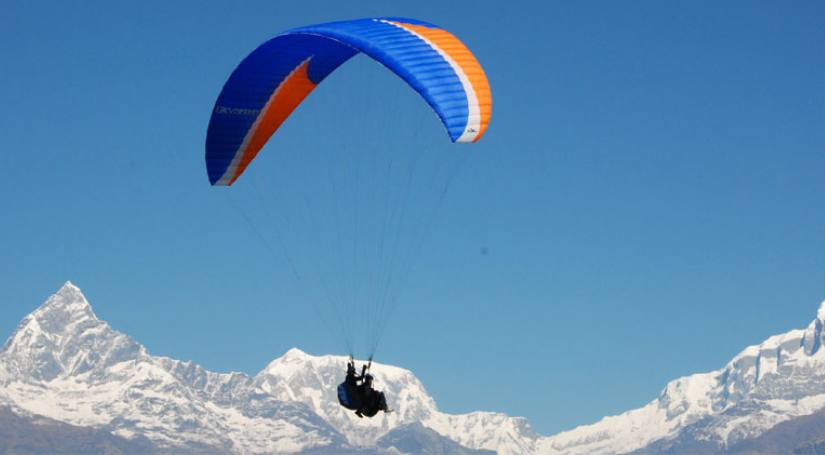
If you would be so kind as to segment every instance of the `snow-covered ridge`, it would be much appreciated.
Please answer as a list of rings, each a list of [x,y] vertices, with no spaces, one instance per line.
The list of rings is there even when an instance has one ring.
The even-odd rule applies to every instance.
[[[669,382],[654,400],[640,408],[551,436],[536,435],[525,419],[485,411],[453,416],[441,412],[422,384],[408,369],[373,363],[377,387],[385,390],[395,413],[362,420],[338,406],[334,389],[340,381],[347,358],[340,356],[314,356],[293,348],[254,375],[211,372],[194,363],[150,355],[143,346],[99,320],[78,287],[68,283],[22,321],[0,352],[0,407],[6,406],[23,415],[40,415],[71,425],[96,427],[127,439],[146,438],[162,450],[238,453],[292,453],[305,451],[399,453],[380,444],[409,437],[438,435],[453,442],[438,447],[485,449],[504,454],[566,454],[619,453],[685,447],[687,451],[718,451],[760,437],[777,425],[804,416],[825,414],[824,302],[809,327],[766,338],[762,343],[745,348],[719,370],[686,376]]]

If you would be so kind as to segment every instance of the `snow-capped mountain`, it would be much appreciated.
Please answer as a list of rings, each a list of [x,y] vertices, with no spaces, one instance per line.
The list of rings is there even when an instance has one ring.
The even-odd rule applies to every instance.
[[[376,388],[386,391],[390,407],[396,411],[381,418],[367,420],[359,419],[338,404],[335,389],[341,381],[342,367],[347,359],[339,356],[310,356],[297,349],[292,349],[274,361],[255,377],[255,385],[268,394],[280,400],[307,404],[322,418],[344,434],[348,435],[352,443],[368,446],[390,430],[407,423],[417,422],[469,448],[495,450],[504,453],[526,453],[532,451],[537,437],[524,419],[510,417],[503,414],[482,412],[459,415],[452,415],[439,412],[434,401],[427,393],[420,381],[408,370],[373,362],[373,369],[376,375]]]
[[[457,415],[443,414],[411,371],[387,365],[373,364],[377,387],[386,391],[394,413],[363,420],[337,405],[335,391],[347,360],[340,356],[313,356],[293,348],[255,375],[210,372],[193,363],[150,355],[142,345],[98,319],[78,288],[68,283],[22,321],[0,352],[0,452],[14,450],[23,433],[42,432],[25,451],[55,453],[57,449],[146,453],[431,453],[570,454],[611,453],[784,452],[825,448],[825,333],[825,302],[807,329],[791,331],[745,349],[720,370],[684,377],[669,383],[656,399],[645,406],[552,436],[536,435],[525,419],[484,412]],[[2,437],[16,431],[14,438]]]
[[[0,354],[0,400],[23,413],[43,416],[74,425],[109,429],[113,434],[127,438],[143,435],[161,448],[211,449],[224,451],[269,452],[307,449],[318,446],[344,445],[346,441],[338,432],[302,403],[279,401],[269,395],[255,392],[251,378],[238,373],[221,374],[209,372],[191,363],[149,355],[143,347],[127,336],[115,331],[106,323],[97,319],[85,298],[77,287],[69,283],[23,320]]]
[[[787,422],[825,410],[825,351],[821,348],[824,340],[825,305],[823,301],[815,319],[803,330],[792,330],[784,334],[770,337],[760,344],[747,347],[720,370],[680,378],[669,383],[656,399],[643,407],[540,440],[538,451],[544,453],[624,453],[636,451],[648,453],[670,452],[689,453],[760,451],[760,447],[754,447],[752,441],[762,438],[780,423]],[[805,442],[790,438],[783,447],[773,447],[769,452],[790,452]]]
[[[297,349],[290,350],[253,377],[240,373],[213,373],[193,363],[150,355],[142,345],[98,319],[80,289],[68,282],[61,289],[22,321],[0,352],[0,406],[7,406],[18,415],[43,417],[74,426],[102,429],[124,439],[145,438],[159,451],[196,451],[235,453],[260,453],[390,451],[388,444],[409,444],[413,439],[432,440],[432,434],[440,435],[439,447],[461,447],[469,453],[479,453],[480,448],[519,454],[530,448],[521,441],[530,441],[532,432],[523,420],[487,412],[456,416],[441,413],[422,385],[409,370],[373,363],[376,386],[386,391],[396,412],[371,419],[361,419],[337,405],[335,389],[342,377],[347,358],[339,356],[312,356]]]

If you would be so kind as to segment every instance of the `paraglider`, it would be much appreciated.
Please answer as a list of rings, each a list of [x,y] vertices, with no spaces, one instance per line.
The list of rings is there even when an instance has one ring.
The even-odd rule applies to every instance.
[[[441,120],[452,142],[469,143],[478,141],[486,132],[491,116],[492,102],[489,84],[483,69],[469,49],[451,33],[435,25],[415,19],[383,17],[325,23],[296,28],[283,33],[262,44],[245,58],[229,77],[215,103],[208,127],[205,158],[208,177],[212,186],[230,186],[236,183],[271,137],[302,102],[326,77],[357,54],[363,53],[396,74],[421,96]],[[376,229],[364,229],[365,216],[356,208],[341,213],[355,212],[352,228],[338,219],[328,224],[339,229],[336,238],[339,244],[350,236],[364,235],[365,239],[355,238],[352,242],[352,264],[337,266],[338,273],[352,275],[335,280],[327,269],[319,270],[317,274],[334,283],[321,285],[339,320],[353,314],[361,314],[365,320],[341,325],[351,357],[353,352],[351,333],[367,333],[370,363],[392,303],[398,298],[399,288],[426,227],[407,229],[403,223],[421,223],[426,217],[404,216],[404,205],[412,198],[410,188],[416,171],[418,150],[400,144],[386,146],[388,162],[357,173],[358,178],[340,182],[333,179],[335,171],[352,163],[329,164],[332,191],[336,196],[351,181],[359,182],[373,178],[384,188],[353,189],[351,199],[332,205],[337,218],[340,206],[348,206],[384,194],[386,203],[374,203],[387,213],[375,215]],[[364,369],[356,375],[354,363],[350,362],[345,380],[338,389],[340,405],[356,411],[357,416],[373,416],[379,411],[389,412],[384,394],[372,389],[372,376]],[[421,185],[436,194],[434,204],[439,203],[449,183],[427,178]],[[363,305],[366,311],[355,311],[355,305]],[[374,177],[379,172],[387,172],[386,178]],[[427,209],[425,213],[431,217],[437,210]]]
[[[369,364],[363,366],[360,375],[356,373],[354,360],[350,359],[350,361],[347,365],[347,370],[344,382],[340,384],[337,389],[339,403],[347,409],[354,410],[356,415],[360,418],[365,416],[369,417],[373,417],[380,411],[387,413],[393,412],[388,407],[384,393],[373,388],[373,377],[367,371],[369,368]]]

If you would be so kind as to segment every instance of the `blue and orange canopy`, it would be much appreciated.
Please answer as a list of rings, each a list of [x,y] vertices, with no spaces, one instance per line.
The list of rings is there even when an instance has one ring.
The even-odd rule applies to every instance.
[[[223,87],[212,113],[206,140],[206,163],[210,183],[214,185],[231,185],[242,173],[272,135],[299,104],[325,77],[356,54],[362,52],[381,63],[403,79],[424,98],[442,120],[453,142],[475,142],[484,134],[491,116],[492,101],[488,81],[481,66],[467,47],[448,31],[429,23],[405,18],[368,18],[300,27],[277,36],[256,49],[240,63]]]

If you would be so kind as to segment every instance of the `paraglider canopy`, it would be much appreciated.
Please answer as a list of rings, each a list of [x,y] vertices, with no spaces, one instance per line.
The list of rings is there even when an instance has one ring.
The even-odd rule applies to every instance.
[[[448,31],[427,22],[406,18],[367,18],[300,27],[281,34],[260,46],[244,59],[228,79],[215,104],[208,129],[206,145],[206,164],[211,185],[231,185],[242,173],[272,135],[303,100],[325,77],[353,56],[361,52],[376,60],[403,79],[424,98],[440,118],[453,142],[475,142],[483,136],[489,122],[492,104],[489,84],[481,66],[464,44]]]

